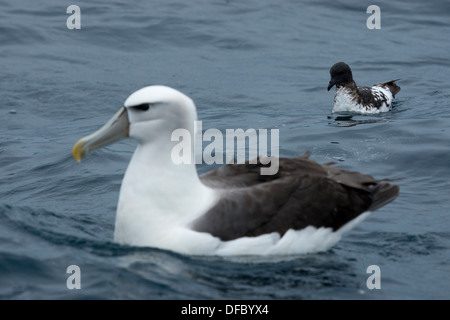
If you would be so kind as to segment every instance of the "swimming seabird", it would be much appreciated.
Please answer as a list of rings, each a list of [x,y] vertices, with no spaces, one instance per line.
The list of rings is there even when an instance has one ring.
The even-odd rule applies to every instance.
[[[268,163],[267,159],[254,164],[248,161],[244,164],[228,164],[199,176],[195,164],[175,164],[171,159],[171,152],[175,142],[171,140],[171,134],[175,129],[184,128],[194,135],[194,122],[197,117],[195,104],[189,97],[174,89],[164,86],[149,86],[136,91],[127,98],[122,108],[99,130],[81,139],[74,145],[73,156],[78,162],[91,151],[127,137],[137,140],[138,144],[123,178],[117,207],[114,240],[120,244],[155,247],[192,255],[243,255],[294,254],[327,250],[339,240],[344,232],[350,229],[371,212],[397,198],[399,188],[385,180],[377,180],[368,175],[337,169],[330,164],[322,165],[309,159],[309,153],[295,158],[279,158],[279,171],[274,175],[260,175],[260,168]]]
[[[392,103],[395,96],[401,89],[395,82],[400,79],[393,80],[379,84],[376,84],[371,87],[357,86],[353,79],[352,72],[349,66],[345,62],[340,62],[333,65],[330,70],[331,79],[328,86],[328,91],[334,86],[336,86],[336,90],[334,98],[334,103],[333,112],[339,112],[348,111],[357,112],[365,114],[373,114],[381,112],[386,112],[392,110]]]

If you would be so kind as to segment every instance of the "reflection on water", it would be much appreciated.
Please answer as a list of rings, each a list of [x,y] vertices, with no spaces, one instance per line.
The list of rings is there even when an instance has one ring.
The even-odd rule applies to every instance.
[[[339,127],[349,127],[358,125],[363,124],[376,123],[380,122],[387,121],[387,118],[373,118],[367,119],[366,117],[363,119],[354,119],[354,115],[339,115],[335,117],[330,116],[326,117],[331,120],[332,118],[335,122],[329,122],[329,125],[331,125]]]

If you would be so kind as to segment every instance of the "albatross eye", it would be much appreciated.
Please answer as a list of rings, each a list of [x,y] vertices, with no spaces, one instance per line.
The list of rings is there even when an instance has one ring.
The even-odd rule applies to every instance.
[[[150,104],[149,103],[145,103],[145,104],[138,105],[131,107],[134,109],[142,111],[146,111],[150,108]]]

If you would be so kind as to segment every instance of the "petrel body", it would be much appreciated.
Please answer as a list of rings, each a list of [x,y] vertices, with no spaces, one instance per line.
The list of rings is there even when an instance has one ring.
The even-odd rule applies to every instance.
[[[257,163],[229,164],[199,176],[194,163],[176,164],[171,158],[174,146],[179,143],[170,139],[174,130],[182,128],[194,136],[194,122],[197,117],[195,103],[179,91],[163,86],[150,86],[136,91],[126,100],[124,105],[107,124],[94,133],[79,140],[73,148],[73,156],[78,162],[90,151],[127,137],[137,140],[138,145],[132,157],[122,182],[117,209],[114,237],[116,242],[127,245],[155,247],[193,255],[285,255],[327,250],[341,239],[342,234],[352,228],[371,212],[397,198],[399,188],[385,180],[378,180],[368,175],[338,169],[329,164],[319,164],[309,159],[309,153],[290,159],[271,159],[279,161],[279,171],[273,175],[261,175],[261,168],[268,165],[267,159],[261,159]]]
[[[328,91],[334,86],[336,86],[336,90],[334,100],[333,112],[341,112],[346,111],[357,112],[365,114],[372,114],[390,111],[392,108],[392,103],[395,96],[401,89],[395,82],[399,80],[399,79],[389,81],[384,83],[376,84],[371,87],[357,86],[353,79],[352,72],[349,66],[343,62],[339,62],[332,66],[330,70],[331,79],[328,86]]]

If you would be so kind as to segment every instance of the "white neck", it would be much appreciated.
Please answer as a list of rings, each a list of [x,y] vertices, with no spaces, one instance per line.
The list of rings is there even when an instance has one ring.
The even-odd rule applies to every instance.
[[[174,164],[171,158],[171,150],[176,143],[162,137],[147,144],[140,144],[135,151],[125,174],[121,188],[117,211],[115,234],[115,241],[133,245],[157,245],[161,237],[165,237],[164,229],[175,226],[186,226],[211,207],[215,201],[214,191],[202,184],[198,176],[195,164]]]

